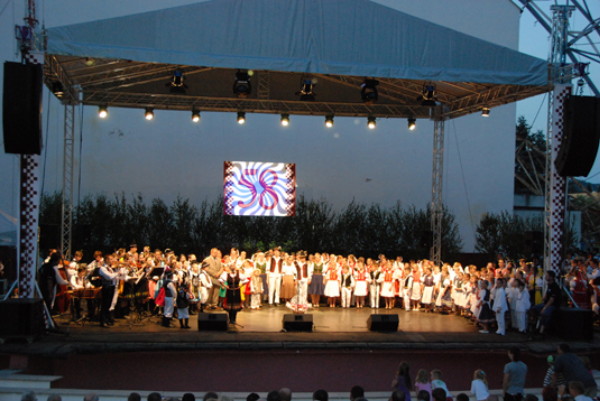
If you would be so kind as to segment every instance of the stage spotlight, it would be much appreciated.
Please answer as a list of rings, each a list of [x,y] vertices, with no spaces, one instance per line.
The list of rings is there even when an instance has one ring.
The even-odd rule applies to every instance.
[[[149,120],[153,120],[154,116],[154,113],[153,108],[149,107],[148,106],[145,110],[145,119],[151,121]]]
[[[167,85],[172,93],[185,93],[187,86],[184,82],[184,74],[182,70],[178,69],[174,71],[174,72],[170,82]]]
[[[300,100],[303,101],[314,101],[315,99],[316,94],[314,91],[315,81],[312,79],[304,79],[303,82],[300,92],[296,92],[296,95],[300,96]]]
[[[242,125],[245,124],[246,120],[245,112],[238,112],[237,115],[237,120],[238,124]]]
[[[95,59],[94,59],[90,57],[86,57],[84,62],[86,66],[94,66],[96,62]]]
[[[289,114],[285,113],[283,114],[281,114],[280,124],[285,127],[287,127],[288,126],[290,122],[289,118]]]
[[[98,117],[102,119],[105,119],[108,115],[108,110],[106,105],[100,105],[98,109]]]
[[[194,109],[192,111],[192,116],[191,118],[194,123],[196,123],[200,122],[201,118],[200,112],[198,110]]]
[[[486,107],[483,107],[481,110],[481,116],[484,117],[489,117],[490,115],[490,108]]]
[[[334,118],[333,114],[332,114],[325,116],[325,126],[328,128],[330,128],[334,126]]]
[[[59,81],[54,81],[51,86],[52,93],[59,99],[61,99],[63,98],[65,93],[64,90],[62,83]]]
[[[436,106],[436,100],[435,96],[436,92],[436,89],[434,85],[425,85],[423,88],[422,95],[417,99],[421,101],[421,105],[431,107]]]
[[[377,85],[380,83],[374,79],[365,79],[361,86],[361,97],[364,103],[371,104],[377,102],[378,98],[378,94]]]
[[[250,76],[248,72],[238,71],[236,74],[236,78],[233,85],[233,93],[240,97],[247,97],[251,93],[251,89]]]
[[[410,131],[414,131],[416,128],[416,119],[414,118],[408,118],[408,122],[407,124],[408,128]]]
[[[376,118],[372,116],[369,116],[368,118],[367,127],[372,130],[376,128]]]

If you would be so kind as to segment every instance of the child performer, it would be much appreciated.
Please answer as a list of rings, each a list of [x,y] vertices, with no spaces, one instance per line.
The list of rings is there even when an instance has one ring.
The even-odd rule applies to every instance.
[[[517,284],[517,291],[515,308],[515,312],[517,325],[516,327],[519,332],[524,333],[526,332],[526,322],[527,313],[531,305],[530,302],[530,294],[526,287],[525,282],[520,280],[516,280]]]
[[[354,277],[355,280],[354,295],[356,299],[356,307],[360,308],[364,307],[365,302],[365,298],[368,292],[368,288],[370,280],[370,276],[366,271],[363,261],[359,261],[357,264],[357,268]]]
[[[334,308],[336,305],[337,298],[340,297],[340,273],[338,269],[336,261],[330,261],[328,267],[326,275],[327,275],[326,282],[324,290],[324,296],[328,297],[328,301],[329,307]]]
[[[308,292],[311,298],[311,303],[313,308],[319,307],[320,302],[320,298],[324,293],[324,282],[323,278],[324,268],[324,263],[319,253],[317,253],[314,258],[314,262],[309,267],[309,283]]]
[[[425,267],[425,273],[422,284],[423,292],[421,302],[426,310],[430,313],[433,309],[433,299],[434,281],[432,273],[432,269],[429,267]]]
[[[193,297],[189,291],[189,286],[185,279],[181,279],[180,283],[177,289],[176,305],[177,309],[177,317],[180,324],[180,328],[186,329],[190,329],[189,322],[189,309],[190,301]]]
[[[501,278],[496,279],[496,283],[493,302],[493,310],[495,314],[498,327],[496,334],[502,335],[506,335],[505,318],[505,314],[508,309],[506,294],[504,287],[505,285],[505,280]]]
[[[342,268],[341,285],[341,304],[342,308],[349,308],[350,306],[352,293],[354,286],[354,278],[350,270],[348,265],[344,265]]]
[[[391,268],[388,261],[382,261],[383,267],[383,271],[382,275],[379,280],[382,282],[381,287],[381,295],[385,300],[385,309],[392,309],[394,305],[395,296],[394,273]]]
[[[208,263],[203,265],[198,277],[200,286],[199,291],[200,312],[204,312],[204,307],[208,300],[209,290],[213,285],[212,281],[205,269],[209,267]]]
[[[411,291],[411,296],[410,298],[412,307],[414,311],[419,310],[422,293],[421,275],[419,271],[419,268],[417,264],[415,264],[412,274],[413,274],[413,281]]]
[[[381,273],[378,265],[374,263],[371,259],[367,259],[367,265],[369,268],[369,276],[370,280],[369,291],[369,304],[371,308],[379,308],[380,298],[380,284],[379,280]]]
[[[261,302],[262,295],[264,292],[264,285],[263,280],[261,276],[261,270],[256,268],[252,274],[250,282],[251,298],[251,302],[250,309],[257,309],[262,307]]]

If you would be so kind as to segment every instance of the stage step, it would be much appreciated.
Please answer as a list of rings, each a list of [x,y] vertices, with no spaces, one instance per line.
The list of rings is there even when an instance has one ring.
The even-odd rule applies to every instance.
[[[51,389],[51,383],[61,378],[61,376],[39,375],[20,374],[18,370],[0,370],[0,389],[10,388],[29,389],[34,391],[47,389]]]

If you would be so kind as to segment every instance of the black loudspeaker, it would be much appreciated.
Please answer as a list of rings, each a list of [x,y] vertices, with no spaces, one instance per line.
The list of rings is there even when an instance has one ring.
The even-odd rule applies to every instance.
[[[370,331],[393,332],[398,331],[399,322],[399,318],[397,314],[371,314],[367,320],[367,324]]]
[[[313,328],[313,314],[285,314],[283,318],[283,329],[289,332],[295,331],[308,332],[312,332]]]
[[[43,299],[29,299],[21,298],[19,299],[9,299],[0,303],[0,320],[2,323],[0,326],[0,337],[21,338],[29,340],[43,335],[45,331],[45,326],[43,306]]]
[[[554,327],[557,335],[566,340],[575,340],[592,341],[594,333],[593,328],[593,314],[592,310],[588,309],[560,308],[555,315],[554,321],[557,323]]]
[[[3,112],[3,125],[4,147],[6,153],[29,154],[40,154],[42,146],[41,124],[42,94],[42,66],[40,65],[4,62]]]
[[[555,165],[559,174],[563,176],[587,176],[591,170],[597,154],[600,137],[600,98],[592,97],[574,96],[570,96],[565,100],[564,117],[564,134],[562,142],[555,161]]]
[[[229,319],[228,314],[224,313],[198,313],[198,331],[227,331],[229,323]]]

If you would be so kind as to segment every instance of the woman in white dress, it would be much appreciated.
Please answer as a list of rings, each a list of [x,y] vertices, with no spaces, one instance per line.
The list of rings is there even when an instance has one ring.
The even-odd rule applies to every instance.
[[[358,261],[356,268],[356,271],[354,275],[355,283],[354,291],[354,295],[356,298],[356,307],[360,308],[364,307],[365,302],[365,298],[368,293],[368,289],[370,281],[370,276],[365,267],[364,263],[362,261]]]
[[[337,264],[334,260],[330,260],[325,277],[326,284],[325,282],[324,294],[328,299],[329,307],[335,307],[337,300],[340,296],[340,282],[341,276],[340,271]]]
[[[388,309],[394,308],[393,307],[395,296],[394,273],[389,261],[381,261],[382,267],[382,273],[379,279],[381,282],[381,287],[380,294],[385,300],[385,308]]]

